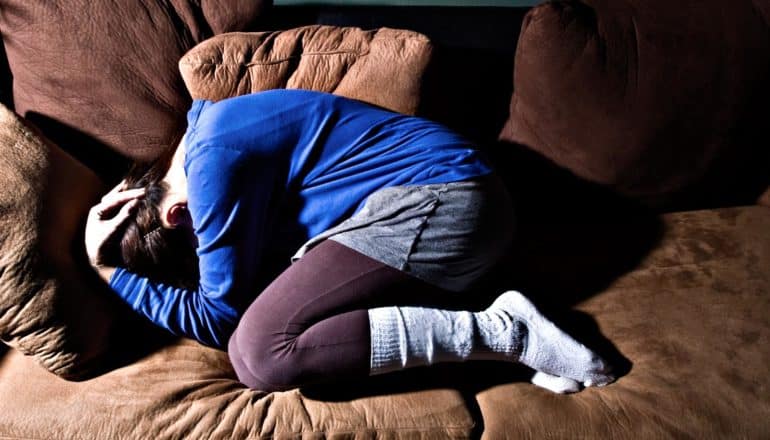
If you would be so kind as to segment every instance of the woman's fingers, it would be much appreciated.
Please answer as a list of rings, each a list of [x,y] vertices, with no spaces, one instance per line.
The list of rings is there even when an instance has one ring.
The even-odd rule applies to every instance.
[[[145,188],[139,188],[105,195],[101,203],[97,204],[94,208],[97,214],[101,218],[103,218],[120,206],[122,206],[128,202],[141,197],[145,194]]]
[[[117,229],[123,223],[131,216],[132,212],[138,204],[138,199],[133,199],[124,204],[117,214],[108,222],[111,224],[113,230]]]
[[[126,181],[127,180],[123,179],[104,196],[103,195],[102,202],[110,196],[122,191],[126,190]]]

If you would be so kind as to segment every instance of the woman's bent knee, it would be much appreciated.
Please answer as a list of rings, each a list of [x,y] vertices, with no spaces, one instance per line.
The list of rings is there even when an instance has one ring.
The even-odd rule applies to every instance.
[[[240,325],[230,338],[228,346],[228,355],[238,378],[242,383],[252,389],[270,392],[291,389],[302,385],[297,363],[292,361],[292,352],[293,340],[284,334],[271,334],[267,332],[256,334],[252,332],[246,335],[239,331]]]

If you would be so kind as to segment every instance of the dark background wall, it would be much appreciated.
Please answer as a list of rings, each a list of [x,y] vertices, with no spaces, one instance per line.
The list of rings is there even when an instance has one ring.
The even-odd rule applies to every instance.
[[[425,81],[425,103],[420,113],[449,125],[453,128],[479,141],[491,141],[495,139],[507,115],[512,89],[513,60],[522,20],[529,7],[475,7],[423,6],[359,6],[325,5],[287,6],[276,5],[258,27],[263,30],[285,29],[308,24],[320,24],[342,26],[355,26],[367,29],[386,27],[409,29],[425,34],[432,40],[435,46],[434,58]]]

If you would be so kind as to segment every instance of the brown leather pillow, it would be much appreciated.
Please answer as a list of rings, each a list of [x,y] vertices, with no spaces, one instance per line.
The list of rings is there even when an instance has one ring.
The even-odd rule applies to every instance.
[[[665,1],[622,0],[610,2],[588,0],[548,2],[531,10],[524,22],[515,58],[514,89],[509,119],[499,138],[528,146],[579,176],[612,187],[626,195],[658,201],[696,190],[729,192],[743,183],[754,185],[754,200],[768,184],[767,130],[770,68],[770,8],[765,2],[709,0]],[[706,178],[714,180],[713,185],[699,189]]]
[[[399,112],[411,114],[415,113],[419,104],[423,74],[430,59],[432,47],[427,37],[412,31],[385,28],[367,31],[356,28],[345,28],[329,26],[308,26],[279,32],[232,33],[216,36],[195,47],[180,60],[179,65],[185,82],[193,98],[214,100],[268,89],[283,88],[300,88],[329,92],[364,101]]]
[[[130,2],[119,0],[90,1],[80,0],[0,0],[0,26],[13,79],[13,99],[16,112],[35,124],[56,143],[102,174],[123,170],[123,157],[145,160],[154,158],[183,121],[190,100],[177,70],[177,61],[191,47],[216,33],[246,29],[271,1],[267,0],[181,0],[177,1],[149,0]]]
[[[97,176],[60,149],[37,135],[6,107],[0,106],[0,185],[0,313],[0,339],[25,354],[33,356],[47,369],[62,376],[75,377],[92,367],[92,362],[105,350],[111,322],[108,297],[87,284],[88,270],[76,264],[76,256],[82,255],[82,223],[89,208],[98,197],[103,185]]]

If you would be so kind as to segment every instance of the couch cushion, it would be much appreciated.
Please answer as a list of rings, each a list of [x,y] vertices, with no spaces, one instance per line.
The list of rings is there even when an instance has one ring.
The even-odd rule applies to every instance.
[[[321,400],[309,397],[297,390],[268,394],[247,389],[236,380],[226,354],[188,340],[182,340],[131,365],[84,382],[67,382],[47,373],[33,362],[13,350],[0,360],[0,437],[5,438],[235,438],[415,438],[436,439],[467,438],[474,424],[458,392],[448,389],[432,389],[416,392],[386,394],[365,397],[341,398],[338,392],[333,400]]]
[[[534,8],[525,19],[516,54],[511,115],[500,137],[533,148],[556,163],[593,182],[609,185],[622,193],[663,205],[683,195],[752,203],[770,183],[767,122],[770,117],[770,87],[766,78],[770,77],[770,9],[762,2],[743,0],[734,2],[689,0],[682,2],[628,0],[616,1],[583,0],[550,2]]]
[[[364,101],[403,113],[414,114],[419,104],[423,76],[431,54],[431,44],[425,36],[412,31],[385,28],[367,31],[356,28],[344,28],[329,26],[308,26],[279,32],[233,33],[216,36],[195,47],[180,60],[179,67],[192,97],[213,100],[274,88],[299,88],[328,92]]]
[[[628,374],[606,388],[585,390],[572,396],[557,396],[525,384],[500,385],[489,379],[492,386],[476,395],[484,418],[485,438],[680,438],[768,438],[770,428],[770,277],[770,208],[756,206],[669,214],[663,217],[663,236],[655,248],[633,270],[617,279],[607,288],[579,304],[578,309],[593,318],[598,329],[633,364]],[[576,328],[576,334],[589,333],[584,322]],[[576,326],[579,321],[556,320],[562,324]],[[552,294],[559,297],[569,291]]]
[[[37,135],[9,110],[0,105],[0,188],[0,326],[0,338],[25,354],[31,355],[44,366],[55,373],[71,377],[89,368],[90,363],[105,349],[111,323],[108,305],[104,293],[93,288],[87,281],[90,273],[76,264],[76,256],[82,256],[82,223],[88,210],[103,188],[101,181],[89,170],[58,148]]]
[[[182,123],[190,101],[177,69],[177,61],[187,50],[214,33],[243,29],[257,17],[268,1],[256,0],[197,1],[187,0],[169,2],[159,0],[125,1],[0,0],[0,26],[13,80],[13,103],[17,112],[34,123],[55,142],[93,168],[106,174],[123,168],[121,156],[144,160],[154,158]]]

